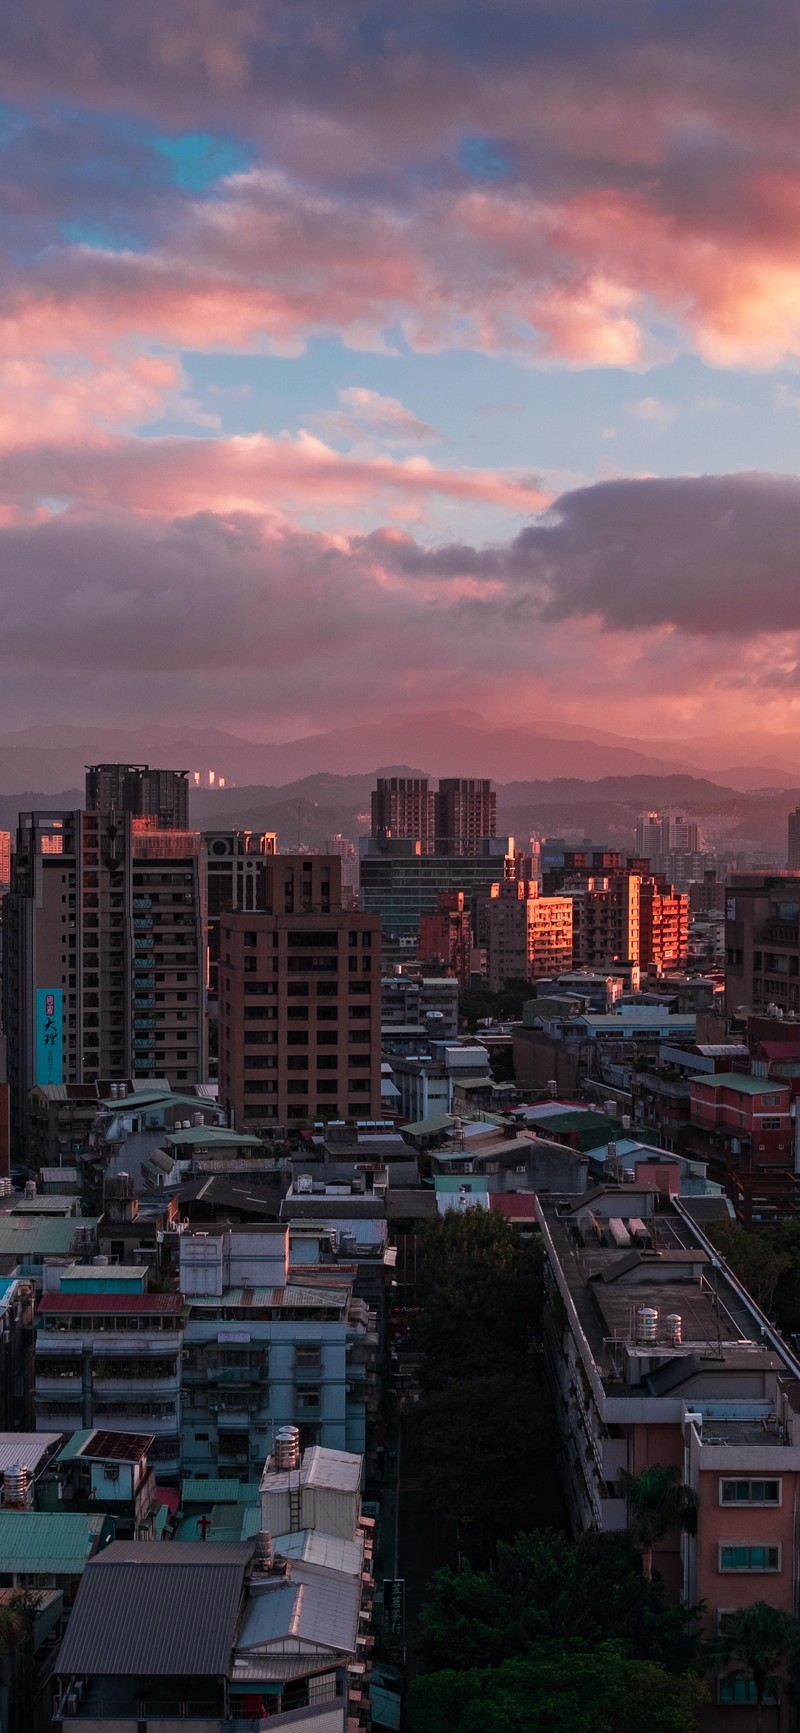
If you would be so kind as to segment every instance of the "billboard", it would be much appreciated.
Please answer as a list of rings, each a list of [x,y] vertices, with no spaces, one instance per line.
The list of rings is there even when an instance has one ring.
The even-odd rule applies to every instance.
[[[63,1084],[63,991],[59,989],[37,989],[36,1002],[36,1084]]]

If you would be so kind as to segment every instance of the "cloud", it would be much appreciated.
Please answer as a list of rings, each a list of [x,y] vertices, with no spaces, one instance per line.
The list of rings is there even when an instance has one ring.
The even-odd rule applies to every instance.
[[[319,412],[314,418],[315,425],[326,437],[360,445],[367,440],[390,446],[418,445],[436,441],[441,437],[434,428],[418,418],[395,397],[362,387],[348,387],[337,392],[341,409]]]
[[[401,459],[385,454],[343,455],[310,432],[302,431],[296,436],[259,434],[222,439],[185,437],[127,439],[94,434],[75,441],[0,448],[0,500],[11,510],[31,511],[41,498],[53,495],[90,507],[113,505],[151,515],[192,513],[206,508],[224,512],[255,511],[283,518],[290,515],[381,507],[401,515],[419,516],[427,502],[439,497],[464,505],[483,504],[529,515],[548,503],[553,491],[533,476],[507,471],[437,467],[421,455]],[[86,408],[81,396],[74,424],[79,427]],[[73,406],[69,396],[62,415],[68,422]]]
[[[678,412],[677,405],[670,403],[664,402],[652,396],[647,396],[631,404],[631,412],[641,420],[648,422],[660,430],[666,430],[675,420]]]

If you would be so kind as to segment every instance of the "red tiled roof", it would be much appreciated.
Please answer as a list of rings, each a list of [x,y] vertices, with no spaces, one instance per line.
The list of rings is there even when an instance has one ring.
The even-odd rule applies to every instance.
[[[141,1313],[180,1314],[184,1306],[183,1295],[176,1293],[152,1293],[148,1294],[70,1293],[59,1292],[42,1295],[38,1309],[40,1313],[64,1313],[108,1314],[119,1313],[136,1314]]]

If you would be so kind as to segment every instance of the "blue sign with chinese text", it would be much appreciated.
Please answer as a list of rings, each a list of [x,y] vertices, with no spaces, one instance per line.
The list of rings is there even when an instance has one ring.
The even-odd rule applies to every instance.
[[[36,1012],[36,1084],[61,1084],[63,1080],[63,994],[61,989],[37,989]]]

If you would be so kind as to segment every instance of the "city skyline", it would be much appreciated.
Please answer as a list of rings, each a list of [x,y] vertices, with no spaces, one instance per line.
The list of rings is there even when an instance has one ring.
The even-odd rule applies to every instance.
[[[616,732],[641,738],[750,734],[756,758],[795,725],[798,700],[798,277],[793,16],[782,0],[758,16],[741,4],[669,11],[614,4],[598,19],[572,0],[557,12],[512,0],[492,15],[464,0],[376,13],[361,1],[320,9],[176,0],[168,14],[150,2],[125,19],[98,5],[51,1],[10,21],[1,76],[7,184],[2,230],[7,301],[0,327],[0,371],[7,408],[0,430],[0,728],[114,717],[118,723],[211,721],[257,738],[290,737],[435,705],[468,706],[493,721],[513,697],[515,718],[575,725],[590,711]]]

